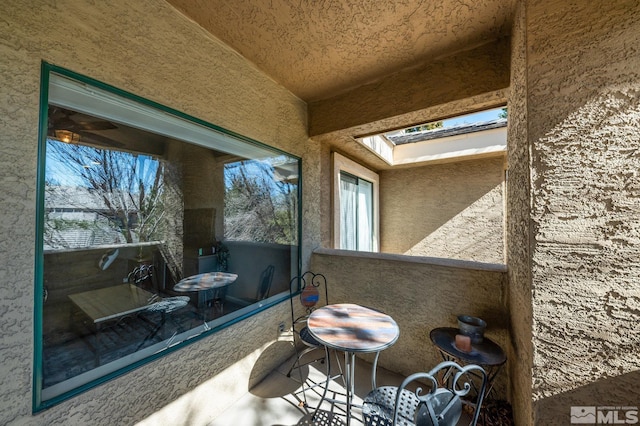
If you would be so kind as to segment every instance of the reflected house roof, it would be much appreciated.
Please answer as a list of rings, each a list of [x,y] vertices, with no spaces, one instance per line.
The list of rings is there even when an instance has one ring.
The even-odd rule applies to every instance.
[[[287,182],[293,184],[297,184],[299,176],[298,175],[298,161],[284,161],[274,164],[273,163],[274,179],[279,182]]]
[[[106,204],[103,195],[108,192],[97,191],[90,188],[79,186],[67,186],[47,185],[45,192],[45,207],[47,210],[58,209],[69,209],[89,211],[108,211],[109,209]],[[132,195],[125,192],[117,191],[110,194],[119,198],[119,203],[124,202],[126,209],[130,211],[136,211],[137,209],[132,199]]]
[[[102,246],[109,246],[115,244],[125,244],[126,240],[122,234],[116,230],[109,228],[100,228],[96,229],[74,229],[54,230],[50,235],[50,241],[45,238],[43,248],[45,251],[63,248],[67,249],[80,248],[86,248]]]
[[[112,226],[106,218],[100,214],[110,211],[106,204],[102,194],[85,187],[53,186],[46,187],[45,206],[48,213],[44,242],[44,250],[83,248],[126,243],[126,240],[120,231]],[[125,194],[121,198],[126,204],[129,214],[138,212],[130,198]],[[56,220],[64,220],[64,226],[57,226]]]

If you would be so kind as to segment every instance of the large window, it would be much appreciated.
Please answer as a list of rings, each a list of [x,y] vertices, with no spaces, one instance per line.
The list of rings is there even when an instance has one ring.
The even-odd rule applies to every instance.
[[[379,180],[377,174],[335,152],[333,155],[334,173],[334,247],[339,249],[377,252],[379,247],[378,226],[378,184]]]
[[[43,408],[72,394],[75,389],[89,385],[201,337],[288,297],[290,278],[299,274],[299,159],[282,152],[89,79],[55,67],[45,66],[43,80],[42,141],[40,147],[40,212],[36,294],[40,294],[36,302],[36,409]]]

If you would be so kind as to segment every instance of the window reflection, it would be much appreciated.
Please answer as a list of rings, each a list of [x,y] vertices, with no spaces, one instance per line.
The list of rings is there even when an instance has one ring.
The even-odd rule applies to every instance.
[[[46,148],[43,236],[45,302],[43,306],[43,394],[45,400],[191,338],[229,320],[258,308],[263,300],[288,292],[289,279],[298,272],[298,159],[274,151],[272,156],[265,156],[263,146],[255,159],[207,146],[201,146],[53,104],[48,109],[49,127]],[[237,140],[244,153],[251,150],[250,144]]]
[[[225,165],[225,236],[230,239],[242,241],[251,241],[267,243],[292,244],[297,244],[297,225],[295,215],[297,208],[297,162],[290,162],[284,156],[268,161],[245,160],[230,163]]]

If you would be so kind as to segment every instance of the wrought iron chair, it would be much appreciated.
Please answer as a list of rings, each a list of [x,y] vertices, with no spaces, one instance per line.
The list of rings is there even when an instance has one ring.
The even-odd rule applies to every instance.
[[[449,426],[456,425],[462,414],[463,397],[469,396],[472,389],[476,391],[475,411],[470,425],[476,426],[478,420],[485,393],[487,381],[487,375],[483,368],[477,365],[461,366],[453,361],[444,361],[427,373],[416,373],[406,378],[399,387],[389,386],[378,387],[372,391],[365,397],[363,405],[363,418],[365,426]],[[406,389],[413,381],[425,382],[431,385],[430,390],[424,394],[422,388],[418,386],[415,392]],[[440,375],[445,385],[441,386],[437,376]]]
[[[287,373],[287,377],[291,377],[292,371],[297,368],[304,398],[304,407],[308,406],[306,398],[305,387],[305,381],[302,376],[301,367],[317,362],[326,363],[326,367],[327,377],[329,378],[331,368],[327,349],[310,334],[307,325],[307,320],[310,314],[317,308],[328,304],[328,293],[326,276],[308,271],[298,277],[294,277],[290,282],[290,296],[292,330],[294,338],[294,346],[296,353],[296,359]],[[323,349],[322,356],[302,363],[303,356],[317,349]],[[296,314],[300,311],[293,299],[299,300],[304,312],[300,315]],[[298,347],[301,342],[305,347],[301,352]],[[300,292],[299,297],[295,299],[294,294]]]

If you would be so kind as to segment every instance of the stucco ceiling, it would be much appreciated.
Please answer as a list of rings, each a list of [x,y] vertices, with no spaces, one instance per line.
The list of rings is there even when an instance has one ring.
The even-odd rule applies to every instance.
[[[255,0],[166,0],[206,30],[245,57],[276,81],[307,102],[328,98],[401,70],[427,62],[441,56],[482,44],[508,34],[515,0]]]

